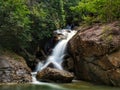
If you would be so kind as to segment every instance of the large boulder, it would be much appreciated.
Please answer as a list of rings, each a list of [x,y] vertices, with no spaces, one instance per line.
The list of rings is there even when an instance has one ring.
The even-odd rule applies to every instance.
[[[81,29],[69,42],[68,46],[68,50],[73,59],[74,69],[75,74],[78,80],[79,79],[99,83],[117,86],[120,86],[120,26],[119,22],[115,22],[113,23],[112,23],[104,25],[97,25],[83,30]]]
[[[18,83],[31,82],[32,80],[31,75],[31,71],[29,67],[27,65],[24,59],[21,57],[13,53],[11,53],[7,55],[0,55],[0,83]]]
[[[38,72],[36,78],[40,81],[51,82],[64,83],[68,83],[72,81],[74,77],[74,75],[66,71],[62,70],[60,70],[52,68],[46,67],[48,68],[43,69],[42,71]]]

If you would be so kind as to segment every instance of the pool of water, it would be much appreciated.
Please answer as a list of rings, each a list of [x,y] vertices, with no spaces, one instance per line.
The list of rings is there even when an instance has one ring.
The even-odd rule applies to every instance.
[[[109,86],[97,85],[86,82],[80,81],[78,82],[71,83],[65,84],[55,84],[47,83],[43,83],[39,84],[41,83],[37,84],[13,84],[9,85],[11,84],[5,85],[0,85],[0,90],[120,90],[120,87],[111,87]]]

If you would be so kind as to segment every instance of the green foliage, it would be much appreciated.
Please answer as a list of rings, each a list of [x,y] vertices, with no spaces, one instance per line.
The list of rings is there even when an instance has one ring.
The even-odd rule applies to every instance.
[[[30,22],[29,17],[27,17],[29,14],[30,13],[29,10],[25,4],[25,0],[1,0],[0,3],[0,42],[1,40],[0,44],[7,47],[12,47],[25,46],[28,40],[29,42],[31,39],[29,27]]]
[[[32,36],[32,42],[29,42],[35,47],[36,47],[43,42],[40,41],[45,38],[50,38],[53,32],[53,30],[59,29],[63,27],[65,24],[65,19],[63,5],[63,0],[42,0],[39,2],[37,2],[31,6],[30,5],[31,9],[30,19],[32,22],[30,26],[32,28],[30,28]]]
[[[78,3],[82,0],[65,0],[64,3],[65,16],[66,18],[65,17],[67,25],[69,23],[73,24],[71,23],[77,23],[75,22],[81,21],[80,12],[79,14],[75,12],[74,12],[69,8],[72,7],[76,7],[74,6],[78,5]]]
[[[0,45],[5,47],[14,48],[28,48],[31,43],[38,44],[40,40],[47,37],[47,38],[51,36],[53,30],[59,29],[63,27],[65,24],[65,20],[64,5],[63,0],[42,0],[39,2],[30,0],[29,3],[25,0],[1,0],[0,3],[0,42],[1,40]]]
[[[101,39],[103,40],[107,43],[111,43],[111,42],[113,39],[113,35],[111,34],[112,30],[111,27],[107,26],[104,26],[102,32],[101,36],[102,34]]]
[[[51,30],[52,24],[50,28],[50,25],[51,24],[50,21],[47,21],[50,19],[47,19],[47,15],[48,13],[42,8],[41,4],[37,4],[33,6],[31,11],[30,18],[32,22],[30,26],[31,26],[32,36],[34,40],[37,40],[37,42],[42,39],[46,37],[50,37],[50,32],[53,32]],[[52,29],[54,29],[53,27]]]
[[[41,0],[41,3],[39,3],[43,6],[40,8],[43,8],[46,13],[47,11],[47,20],[52,21],[56,29],[58,29],[62,28],[65,24],[65,17],[64,10],[63,6],[64,6],[63,0]]]
[[[78,14],[82,16],[81,17],[85,23],[89,22],[87,23],[90,24],[96,22],[110,22],[115,20],[120,19],[120,0],[81,0],[81,2],[79,2],[79,5],[74,7],[71,7],[71,9],[73,12]]]
[[[101,13],[101,18],[102,20],[105,19],[105,21],[110,22],[114,20],[116,20],[120,19],[120,0],[116,0],[112,1],[114,0],[108,0],[110,1],[107,0],[104,4],[104,8],[102,8]]]
[[[65,27],[66,24],[75,24],[81,22],[82,22],[86,23],[90,25],[97,22],[111,22],[111,21],[120,19],[120,0],[0,0],[0,46],[8,47],[11,49],[15,48],[16,49],[21,48],[25,48],[29,49],[32,47],[37,47],[42,39],[51,37],[53,30],[60,29],[64,27]]]

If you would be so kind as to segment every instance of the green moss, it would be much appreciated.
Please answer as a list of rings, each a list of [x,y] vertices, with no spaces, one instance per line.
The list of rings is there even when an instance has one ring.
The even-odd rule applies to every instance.
[[[112,28],[108,26],[104,26],[106,27],[103,27],[101,39],[105,41],[107,42],[105,43],[110,43],[113,39],[113,35],[111,34]]]
[[[0,47],[0,56],[6,56],[12,58],[14,60],[20,61],[24,59],[22,57],[18,55],[14,52],[11,50],[10,50]]]
[[[105,35],[107,32],[111,31],[111,28],[108,26],[103,27],[103,30],[102,30]]]

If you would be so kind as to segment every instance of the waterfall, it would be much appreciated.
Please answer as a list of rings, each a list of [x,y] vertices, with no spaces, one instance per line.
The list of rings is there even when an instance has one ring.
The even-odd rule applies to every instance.
[[[32,72],[31,75],[32,73],[32,80],[33,82],[31,83],[36,84],[46,84],[38,81],[37,81],[36,77],[37,71],[40,71],[45,68],[50,64],[52,63],[55,69],[56,68],[62,70],[63,69],[61,65],[63,60],[63,58],[65,54],[67,44],[70,39],[75,35],[76,31],[69,31],[69,32],[66,30],[61,30],[62,32],[61,33],[66,36],[66,38],[58,42],[58,43],[54,48],[52,54],[47,58],[46,63],[44,62],[39,62],[36,68],[36,72]]]
[[[55,66],[53,67],[61,70],[63,69],[61,65],[63,60],[63,58],[65,54],[67,44],[69,40],[73,37],[76,32],[77,31],[73,31],[67,32],[66,30],[62,30],[61,34],[62,32],[66,37],[66,39],[64,39],[58,42],[58,43],[54,48],[52,53],[48,58],[48,60],[47,58],[45,65],[43,62],[39,62],[38,66],[37,67],[36,71],[39,71],[45,68],[50,64],[53,64]]]

